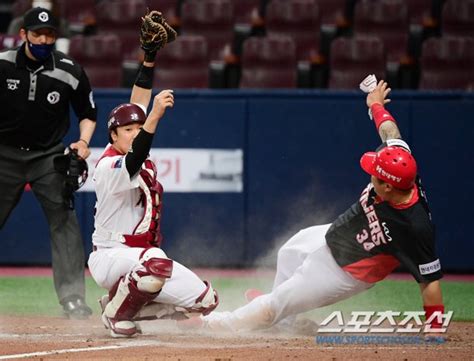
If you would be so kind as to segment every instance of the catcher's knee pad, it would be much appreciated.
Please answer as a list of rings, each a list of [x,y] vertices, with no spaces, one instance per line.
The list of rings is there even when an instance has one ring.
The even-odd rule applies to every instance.
[[[160,291],[164,284],[166,279],[172,277],[173,261],[167,257],[163,250],[156,248],[150,248],[143,251],[139,260],[142,266],[143,267],[132,272],[133,279],[136,280],[138,289],[145,292],[154,293]]]
[[[213,311],[217,307],[219,303],[219,298],[217,292],[213,289],[211,284],[207,281],[202,281],[206,284],[206,288],[196,300],[194,305],[191,307],[186,309],[187,314],[199,313],[203,315],[207,315]]]

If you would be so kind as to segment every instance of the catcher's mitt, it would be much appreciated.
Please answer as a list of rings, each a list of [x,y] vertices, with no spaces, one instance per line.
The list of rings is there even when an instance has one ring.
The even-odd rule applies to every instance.
[[[140,39],[141,47],[146,53],[155,54],[157,50],[163,48],[166,44],[175,40],[177,36],[176,31],[167,23],[162,14],[162,13],[156,10],[151,10],[142,18],[142,22],[140,30]]]

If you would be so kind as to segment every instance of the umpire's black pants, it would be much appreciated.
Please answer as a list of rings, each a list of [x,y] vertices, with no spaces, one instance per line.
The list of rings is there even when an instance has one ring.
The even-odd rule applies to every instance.
[[[30,150],[0,145],[0,229],[2,228],[11,212],[17,204],[20,199],[26,184],[29,183],[34,194],[40,203],[48,221],[51,239],[52,257],[52,264],[55,288],[60,302],[63,298],[73,295],[84,297],[84,270],[85,260],[83,243],[75,211],[68,209],[63,195],[64,185],[64,177],[54,169],[53,158],[64,153],[64,146],[59,144],[47,150]]]

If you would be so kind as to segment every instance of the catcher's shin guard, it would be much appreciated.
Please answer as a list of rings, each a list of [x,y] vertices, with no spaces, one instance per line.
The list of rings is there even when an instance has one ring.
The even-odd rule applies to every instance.
[[[119,282],[115,295],[107,304],[102,315],[102,320],[106,328],[110,329],[111,337],[133,337],[138,331],[136,326],[132,319],[135,314],[138,313],[141,307],[152,300],[157,295],[140,291],[137,287],[136,282],[128,277],[124,277]]]
[[[107,304],[102,315],[102,320],[105,326],[110,329],[112,337],[133,337],[138,331],[133,319],[142,308],[156,297],[165,283],[166,278],[171,277],[172,267],[172,260],[165,258],[160,258],[155,256],[166,256],[162,250],[156,248],[152,248],[144,251],[141,256],[140,261],[142,267],[138,268],[119,280],[118,285],[113,287],[109,295],[110,300]]]

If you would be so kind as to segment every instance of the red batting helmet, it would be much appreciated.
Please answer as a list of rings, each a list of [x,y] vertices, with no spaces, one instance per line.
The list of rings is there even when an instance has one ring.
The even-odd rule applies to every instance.
[[[392,185],[396,188],[407,190],[411,188],[414,184],[417,172],[417,165],[413,156],[406,150],[402,148],[393,146],[388,146],[376,152],[368,152],[363,155],[360,161],[361,166],[364,171],[373,176]]]
[[[145,123],[146,115],[142,108],[139,105],[130,103],[123,103],[114,108],[110,113],[108,120],[109,140],[112,144],[112,141],[110,135],[111,132],[118,127],[128,125],[132,123],[138,123],[142,124]]]

